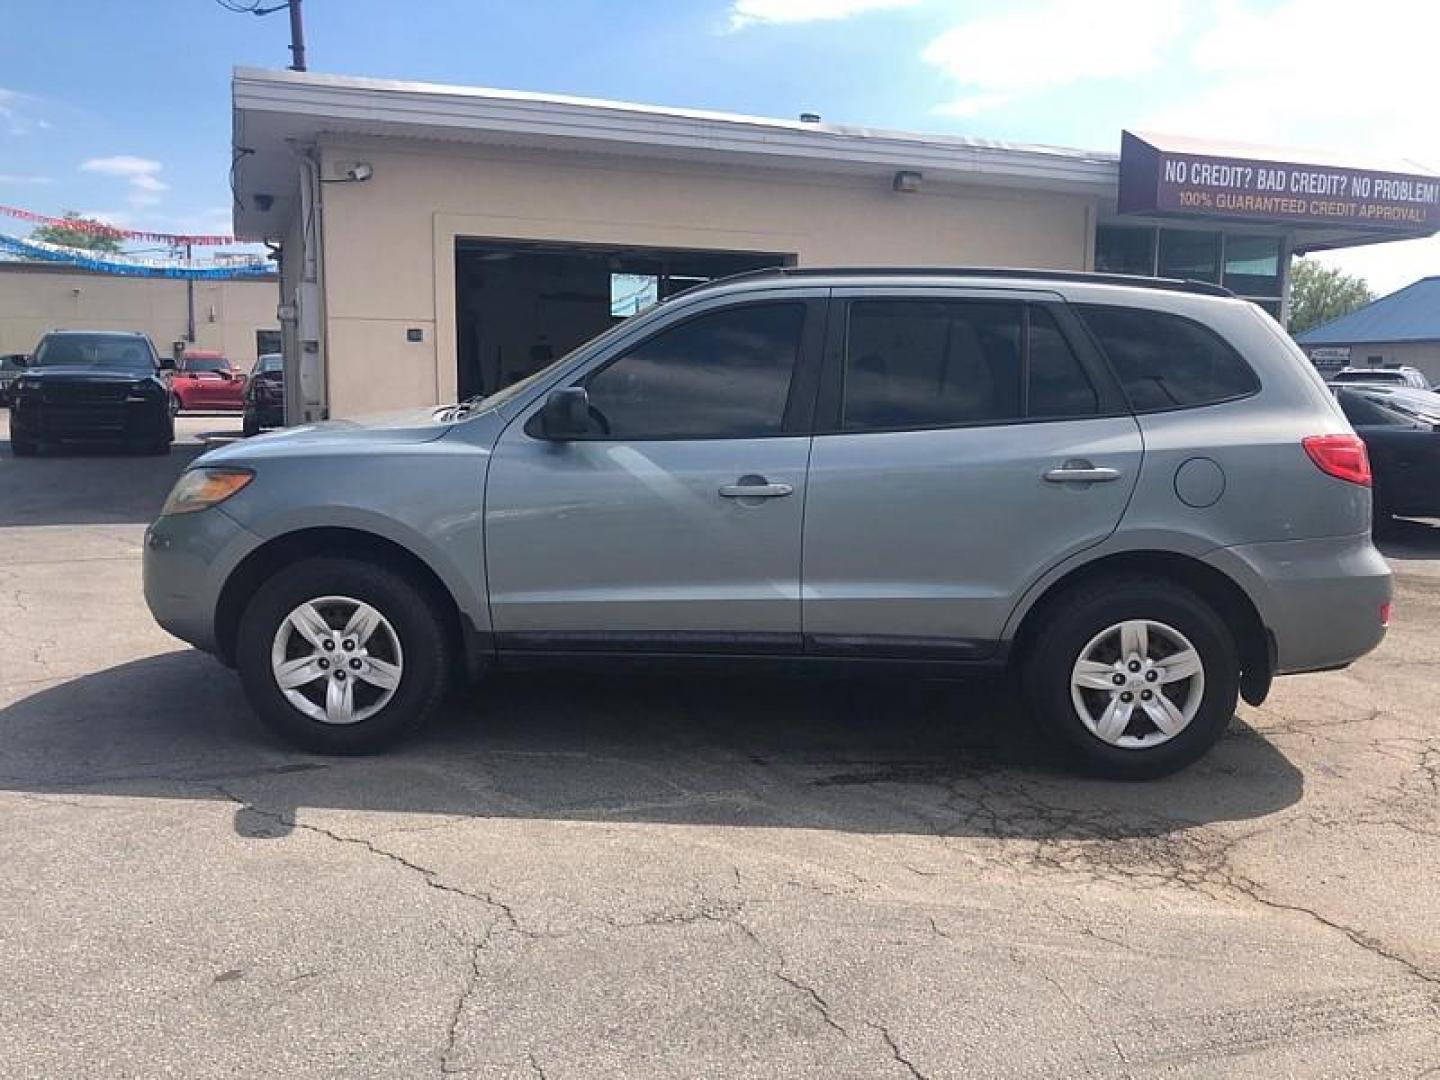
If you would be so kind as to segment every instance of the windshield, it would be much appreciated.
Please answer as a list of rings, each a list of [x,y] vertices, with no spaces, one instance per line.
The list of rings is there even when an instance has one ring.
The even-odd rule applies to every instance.
[[[1440,420],[1440,394],[1416,390],[1407,390],[1381,394],[1368,395],[1368,399],[1376,404],[1400,413],[1413,419],[1432,424]]]
[[[1333,377],[1333,381],[1340,382],[1394,382],[1401,383],[1405,381],[1404,373],[1392,370],[1376,369],[1374,370],[1350,371],[1343,371],[1338,373]]]
[[[31,363],[31,367],[82,367],[129,372],[147,373],[155,369],[151,353],[143,339],[101,335],[68,335],[47,337],[40,344]]]
[[[224,357],[184,357],[181,364],[182,370],[190,372],[199,372],[218,373],[228,371],[230,367],[229,363]]]
[[[266,354],[259,357],[255,366],[252,370],[252,374],[260,374],[281,373],[283,369],[283,356],[279,354]]]
[[[448,416],[449,420],[457,420],[496,408],[520,395],[567,363],[580,351],[594,349],[634,326],[634,316],[615,324],[606,330],[532,374],[489,395],[477,396],[461,404],[467,407],[453,410],[457,415]],[[646,311],[653,310],[657,305],[651,305]]]

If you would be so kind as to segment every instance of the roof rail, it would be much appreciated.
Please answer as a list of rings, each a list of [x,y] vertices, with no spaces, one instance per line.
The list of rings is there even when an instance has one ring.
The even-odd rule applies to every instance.
[[[1236,294],[1223,286],[1190,279],[1177,279],[1108,273],[1020,268],[916,266],[850,267],[824,267],[820,266],[786,267],[782,266],[746,271],[713,280],[681,291],[687,293],[736,282],[769,278],[804,277],[979,277],[1119,285],[1233,298]]]

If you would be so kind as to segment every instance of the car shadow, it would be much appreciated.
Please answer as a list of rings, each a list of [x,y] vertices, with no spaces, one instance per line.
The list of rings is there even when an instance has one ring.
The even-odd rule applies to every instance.
[[[0,528],[15,526],[150,523],[157,515],[176,478],[193,459],[210,447],[202,444],[176,441],[167,455],[146,456],[123,447],[101,445],[46,448],[40,456],[14,460],[8,439],[0,439]]]
[[[1440,559],[1440,520],[1428,519],[1408,519],[1396,518],[1383,533],[1376,537],[1376,543],[1385,557],[1402,560],[1427,560]]]
[[[1014,708],[1012,691],[1002,680],[744,678],[711,671],[675,676],[531,672],[496,674],[417,738],[380,757],[339,759],[294,752],[263,731],[243,699],[237,676],[202,654],[184,650],[132,662],[37,691],[0,711],[0,789],[36,794],[98,794],[220,800],[235,803],[234,827],[248,837],[285,835],[307,808],[470,817],[817,829],[847,832],[1031,839],[1157,837],[1210,823],[1261,818],[1296,803],[1303,793],[1303,775],[1274,746],[1237,718],[1212,754],[1180,775],[1147,784],[1113,783],[1073,775],[1050,741],[1036,736]]]

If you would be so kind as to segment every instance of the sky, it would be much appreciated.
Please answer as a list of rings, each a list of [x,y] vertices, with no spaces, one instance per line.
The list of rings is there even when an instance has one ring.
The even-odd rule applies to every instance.
[[[1410,161],[1440,172],[1440,124],[1431,75],[1440,28],[1438,0],[695,0],[304,0],[309,66],[314,71],[508,88],[785,117],[811,110],[834,122],[1116,151],[1122,128],[1267,143]],[[124,226],[174,232],[229,232],[229,75],[234,65],[282,68],[289,63],[287,18],[231,13],[214,0],[5,0],[0,45],[0,202],[52,214],[71,208]],[[1433,238],[1320,255],[1387,292],[1440,269],[1440,240]],[[24,228],[0,217],[0,231]]]

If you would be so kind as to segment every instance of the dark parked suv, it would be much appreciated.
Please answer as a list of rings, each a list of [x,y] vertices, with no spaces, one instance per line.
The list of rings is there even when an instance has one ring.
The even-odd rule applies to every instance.
[[[1261,703],[1274,675],[1342,667],[1379,644],[1389,617],[1391,573],[1370,540],[1370,474],[1364,446],[1304,354],[1262,310],[1215,287],[1096,276],[1007,272],[782,270],[717,281],[669,299],[492,397],[380,419],[311,425],[210,451],[183,474],[145,541],[145,597],[163,627],[236,665],[257,712],[292,739],[316,750],[352,753],[376,749],[424,720],[459,673],[510,663],[687,659],[905,665],[911,672],[1006,666],[1016,671],[1033,711],[1092,767],[1119,777],[1155,776],[1192,762],[1226,731],[1238,697]]]
[[[168,453],[174,434],[172,399],[167,370],[173,362],[160,358],[149,338],[140,333],[57,331],[46,334],[11,385],[11,444],[15,456],[32,456],[45,445],[72,442],[122,443],[155,455]]]

